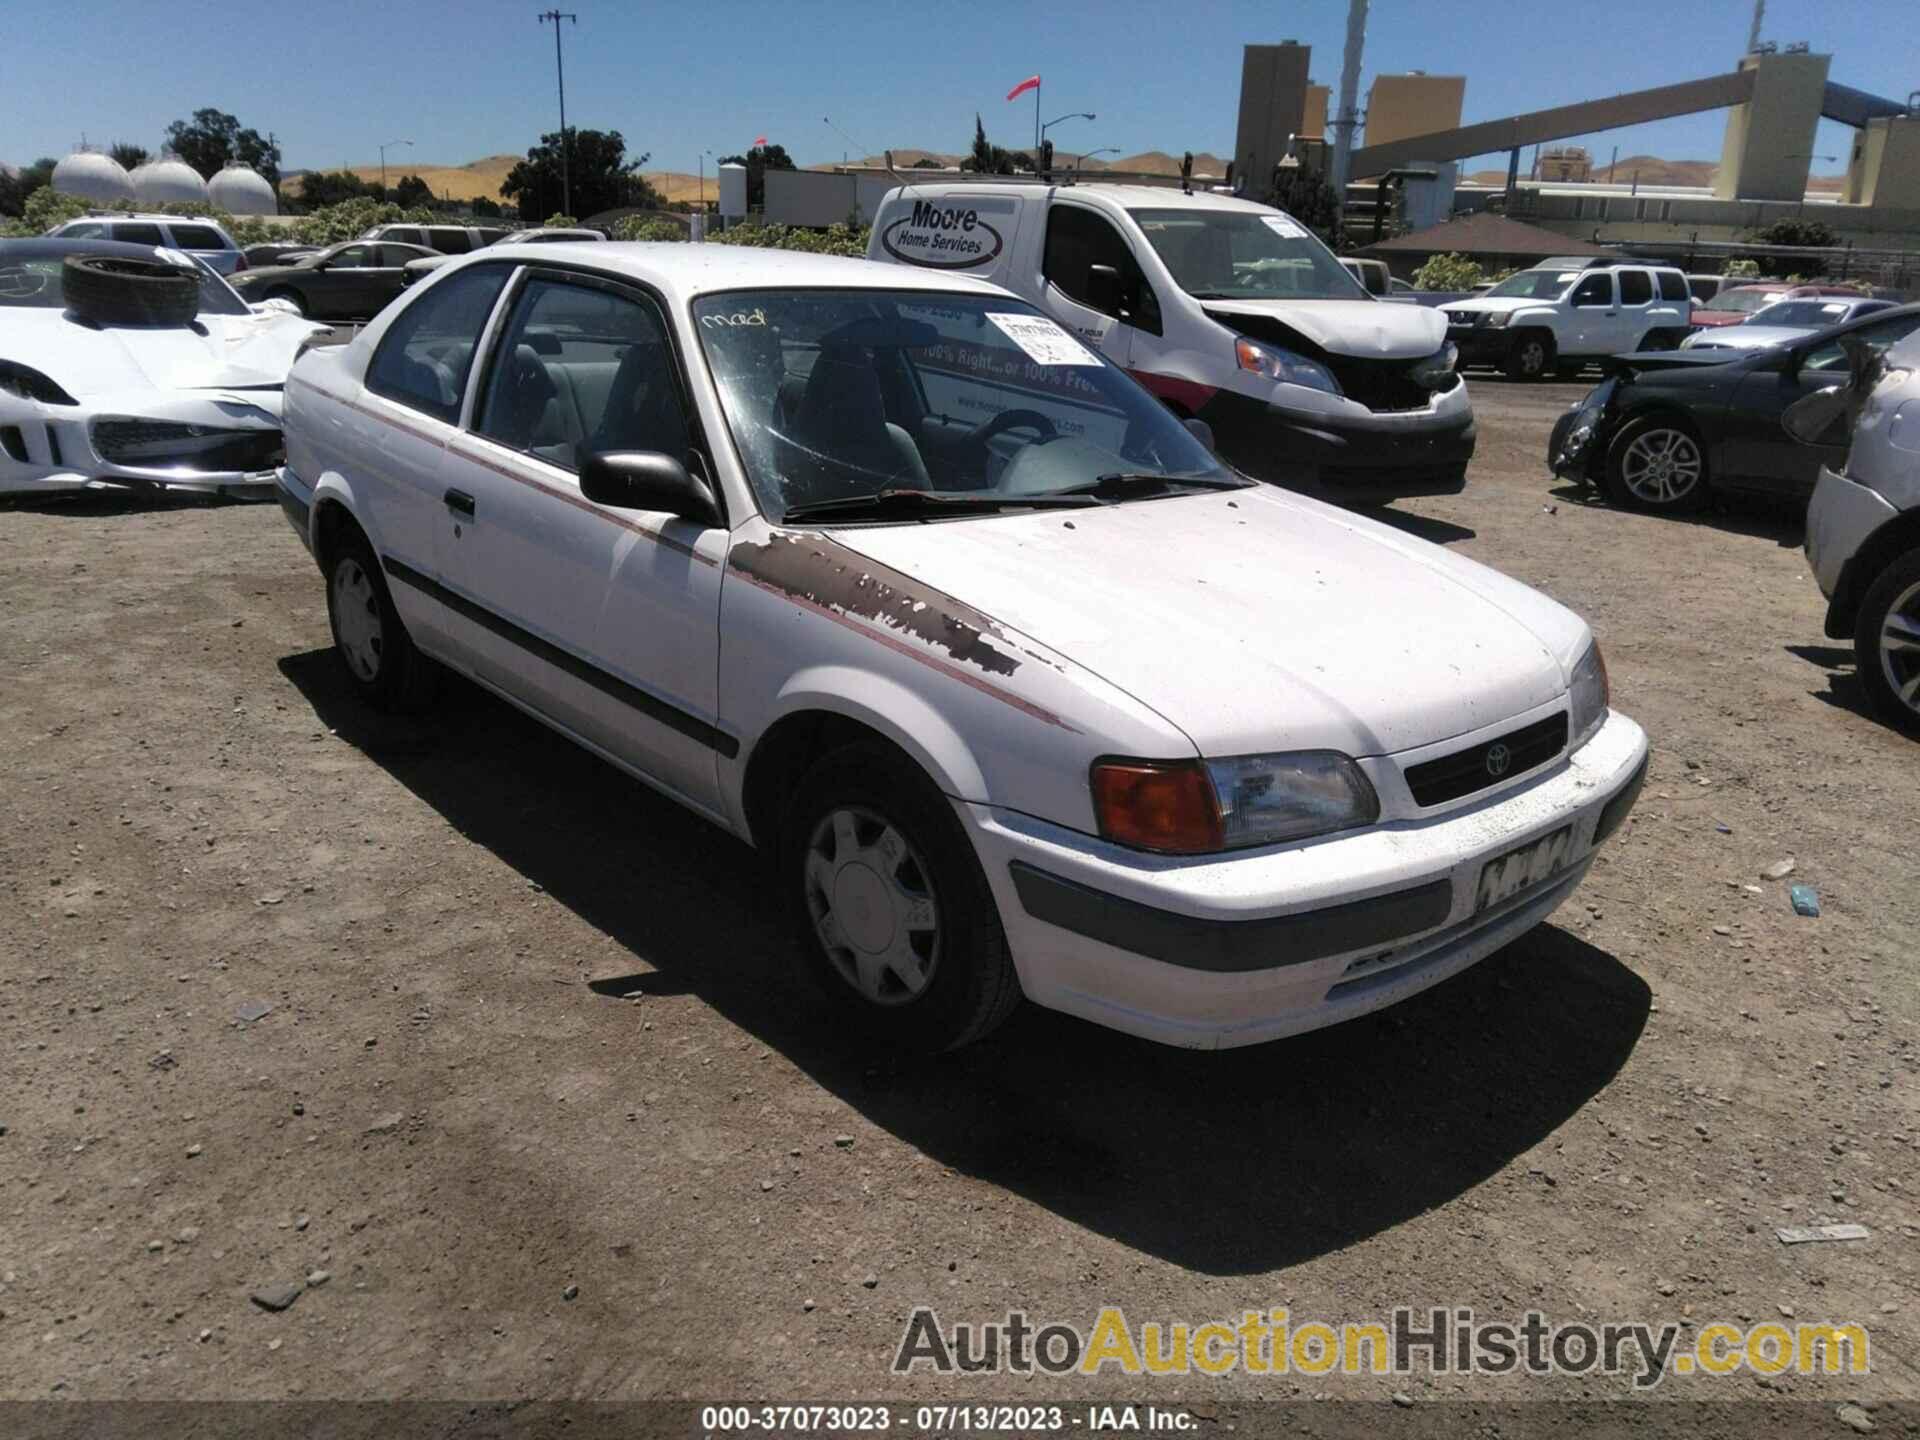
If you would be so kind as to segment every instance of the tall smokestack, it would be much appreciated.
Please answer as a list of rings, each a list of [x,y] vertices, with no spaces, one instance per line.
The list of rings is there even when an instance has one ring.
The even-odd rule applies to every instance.
[[[1336,138],[1332,166],[1331,185],[1343,206],[1354,133],[1357,124],[1357,93],[1369,0],[1350,0],[1346,40],[1334,129]]]
[[[1751,54],[1757,52],[1760,44],[1765,8],[1765,0],[1755,0],[1752,23],[1746,53]]]

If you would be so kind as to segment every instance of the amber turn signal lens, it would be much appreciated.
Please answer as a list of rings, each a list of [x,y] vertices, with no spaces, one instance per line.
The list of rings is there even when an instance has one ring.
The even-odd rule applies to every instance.
[[[1212,785],[1203,767],[1197,762],[1098,762],[1092,767],[1091,778],[1095,811],[1102,836],[1121,844],[1162,853],[1193,854],[1221,850],[1224,842],[1223,827]]]

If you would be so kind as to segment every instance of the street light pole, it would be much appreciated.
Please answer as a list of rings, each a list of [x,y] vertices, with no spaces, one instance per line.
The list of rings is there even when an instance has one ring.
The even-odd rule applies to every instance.
[[[1050,121],[1041,126],[1037,142],[1044,140],[1046,132],[1056,125],[1070,119],[1080,118],[1092,121],[1098,117],[1092,112],[1069,112]]]
[[[865,152],[854,139],[827,117],[823,117],[823,124],[825,124],[850,145],[863,150],[863,157]],[[848,164],[848,152],[843,148],[843,169]]]
[[[577,24],[577,14],[554,10],[539,13],[537,18],[542,23],[552,22],[555,27],[556,64],[561,130],[561,148],[563,195],[562,212],[571,215],[570,184],[570,146],[565,114],[564,95],[564,74],[561,43],[561,20],[567,20]]]
[[[387,176],[386,151],[390,148],[403,145],[411,147],[415,144],[411,139],[389,140],[379,146],[382,182],[381,188],[383,202],[387,197]]]

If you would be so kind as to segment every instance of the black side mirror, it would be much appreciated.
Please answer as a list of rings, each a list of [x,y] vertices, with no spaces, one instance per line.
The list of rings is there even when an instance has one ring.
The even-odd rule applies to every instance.
[[[1190,434],[1203,445],[1209,453],[1216,453],[1216,448],[1214,433],[1211,426],[1203,420],[1190,417],[1183,420],[1183,424]]]
[[[1091,264],[1088,269],[1087,285],[1088,297],[1087,303],[1093,308],[1116,316],[1124,313],[1126,306],[1120,274],[1116,267],[1103,264]]]
[[[719,526],[721,519],[718,503],[705,481],[691,475],[678,459],[656,451],[612,451],[585,455],[580,472],[581,493],[588,499],[614,508],[667,513],[707,527]]]
[[[1817,445],[1836,425],[1845,421],[1848,405],[1847,388],[1835,383],[1808,394],[1787,407],[1781,417],[1782,426],[1791,437],[1802,444]]]

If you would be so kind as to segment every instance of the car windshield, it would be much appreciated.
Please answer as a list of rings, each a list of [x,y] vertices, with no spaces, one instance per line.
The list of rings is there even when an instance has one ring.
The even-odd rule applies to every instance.
[[[1047,504],[1099,503],[1086,492],[1105,485],[1105,499],[1140,498],[1241,483],[1163,405],[1045,316],[1010,297],[861,289],[738,291],[702,296],[691,309],[738,450],[765,513],[777,520],[822,506],[858,519],[863,501],[921,519],[937,510],[955,515]]]
[[[1197,298],[1371,299],[1368,292],[1309,230],[1281,212],[1182,208],[1178,209],[1130,209],[1130,213],[1180,288]]]
[[[1740,288],[1721,292],[1711,303],[1701,308],[1712,311],[1750,314],[1782,299],[1782,292],[1759,289]]]
[[[1490,297],[1507,297],[1546,300],[1557,300],[1581,276],[1579,271],[1534,269],[1520,272],[1498,283],[1485,293]]]
[[[1851,309],[1850,303],[1845,301],[1826,301],[1801,300],[1780,302],[1755,312],[1747,323],[1759,326],[1799,327],[1813,329],[1839,323],[1847,318]]]
[[[63,262],[67,254],[93,254],[162,261],[193,271],[200,285],[200,314],[243,315],[250,313],[247,305],[215,271],[189,255],[169,250],[113,244],[58,247],[43,240],[14,243],[0,242],[0,307],[64,309],[67,304],[63,288]]]

